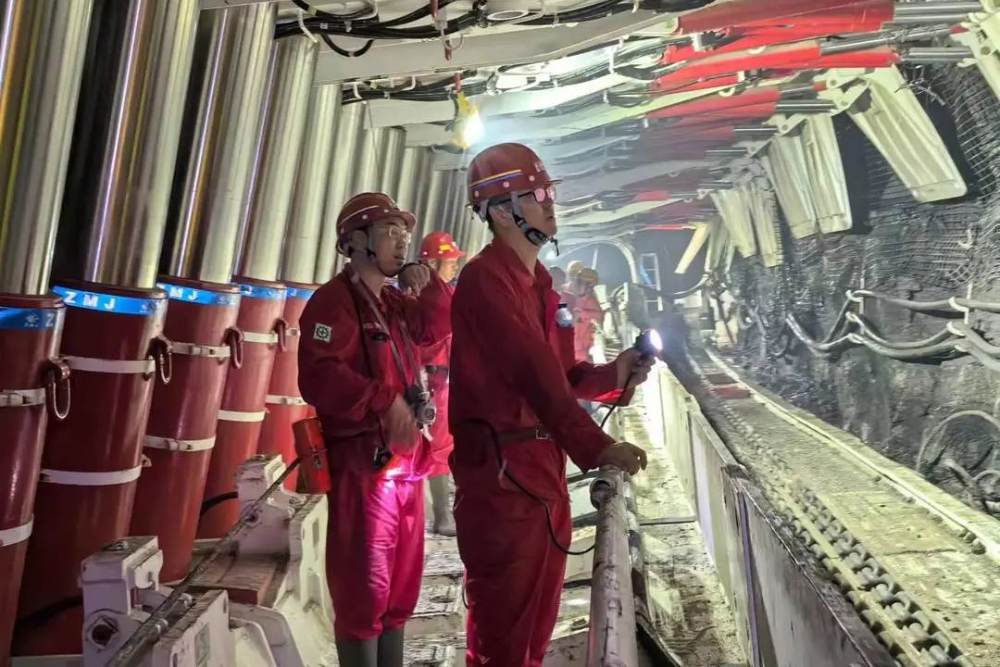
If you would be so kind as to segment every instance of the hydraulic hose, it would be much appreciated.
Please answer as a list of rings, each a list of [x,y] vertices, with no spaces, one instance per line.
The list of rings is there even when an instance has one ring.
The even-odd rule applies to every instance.
[[[848,312],[845,318],[859,327],[859,333],[876,343],[888,348],[902,351],[925,348],[942,342],[950,338],[954,335],[947,327],[927,338],[914,341],[891,341],[883,338],[873,332],[871,324],[860,315]]]
[[[872,298],[903,307],[918,312],[962,311],[966,309],[971,310],[981,310],[1000,314],[1000,302],[995,302],[956,297],[932,301],[919,301],[900,298],[889,295],[868,290],[854,290],[849,292],[849,298],[854,299],[858,297]]]
[[[851,333],[846,336],[849,341],[858,345],[862,345],[883,356],[898,360],[917,360],[937,356],[951,354],[959,350],[954,342],[949,341],[910,349],[901,349],[882,345],[860,334]]]
[[[835,339],[819,342],[808,335],[797,320],[792,314],[787,314],[785,321],[792,333],[811,350],[815,353],[820,354],[829,354],[840,350],[848,346],[850,341],[847,335]]]

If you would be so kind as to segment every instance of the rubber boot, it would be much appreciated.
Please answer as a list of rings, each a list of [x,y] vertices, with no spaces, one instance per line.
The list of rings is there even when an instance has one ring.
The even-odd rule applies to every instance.
[[[457,534],[450,501],[449,475],[445,474],[429,478],[429,485],[432,501],[433,519],[433,532],[439,535],[452,537]]]
[[[340,667],[380,667],[379,654],[381,639],[372,639],[362,641],[348,640],[335,642]]]
[[[382,633],[378,640],[378,654],[377,667],[403,667],[404,657],[403,651],[404,643],[404,628],[398,628],[398,629],[386,631]]]

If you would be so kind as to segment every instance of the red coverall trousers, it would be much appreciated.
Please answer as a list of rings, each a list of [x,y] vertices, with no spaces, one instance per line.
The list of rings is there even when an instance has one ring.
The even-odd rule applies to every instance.
[[[415,608],[419,595],[423,564],[424,517],[423,480],[430,468],[429,443],[421,436],[412,444],[412,453],[394,458],[383,470],[375,470],[374,454],[383,443],[380,421],[394,399],[419,378],[419,346],[433,345],[450,334],[450,294],[437,278],[417,298],[406,296],[391,287],[385,287],[377,301],[348,266],[342,273],[316,291],[301,316],[302,337],[299,350],[299,386],[306,401],[317,408],[329,451],[333,487],[328,496],[330,511],[327,541],[327,576],[335,613],[335,635],[338,640],[363,641],[403,626]],[[402,370],[396,362],[389,341],[394,341],[402,359]]]
[[[573,329],[555,326],[559,297],[551,288],[551,277],[540,263],[531,274],[510,247],[495,239],[462,273],[452,306],[453,336],[450,417],[456,446],[450,460],[457,487],[455,513],[460,553],[466,568],[466,589],[469,608],[467,628],[467,664],[494,667],[540,666],[556,622],[565,569],[565,556],[549,535],[545,506],[549,511],[556,539],[565,548],[571,540],[571,521],[565,474],[566,453],[584,470],[595,466],[605,448],[613,442],[577,403],[577,399],[617,400],[618,371],[614,364],[597,366],[573,359]],[[536,498],[521,491],[501,470],[505,470]],[[550,438],[535,438],[535,428],[549,433]]]

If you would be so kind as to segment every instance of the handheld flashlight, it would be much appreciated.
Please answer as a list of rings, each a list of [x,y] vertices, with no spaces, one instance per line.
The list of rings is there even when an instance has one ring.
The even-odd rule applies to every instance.
[[[637,337],[633,347],[644,357],[658,357],[663,348],[662,340],[660,335],[656,329],[648,329],[641,332]]]

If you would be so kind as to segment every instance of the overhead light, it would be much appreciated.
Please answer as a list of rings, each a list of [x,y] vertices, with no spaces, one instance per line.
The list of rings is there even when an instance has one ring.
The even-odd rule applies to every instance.
[[[479,142],[484,133],[484,126],[478,110],[462,92],[455,97],[456,112],[451,128],[454,133],[453,142],[461,148],[466,149]]]

